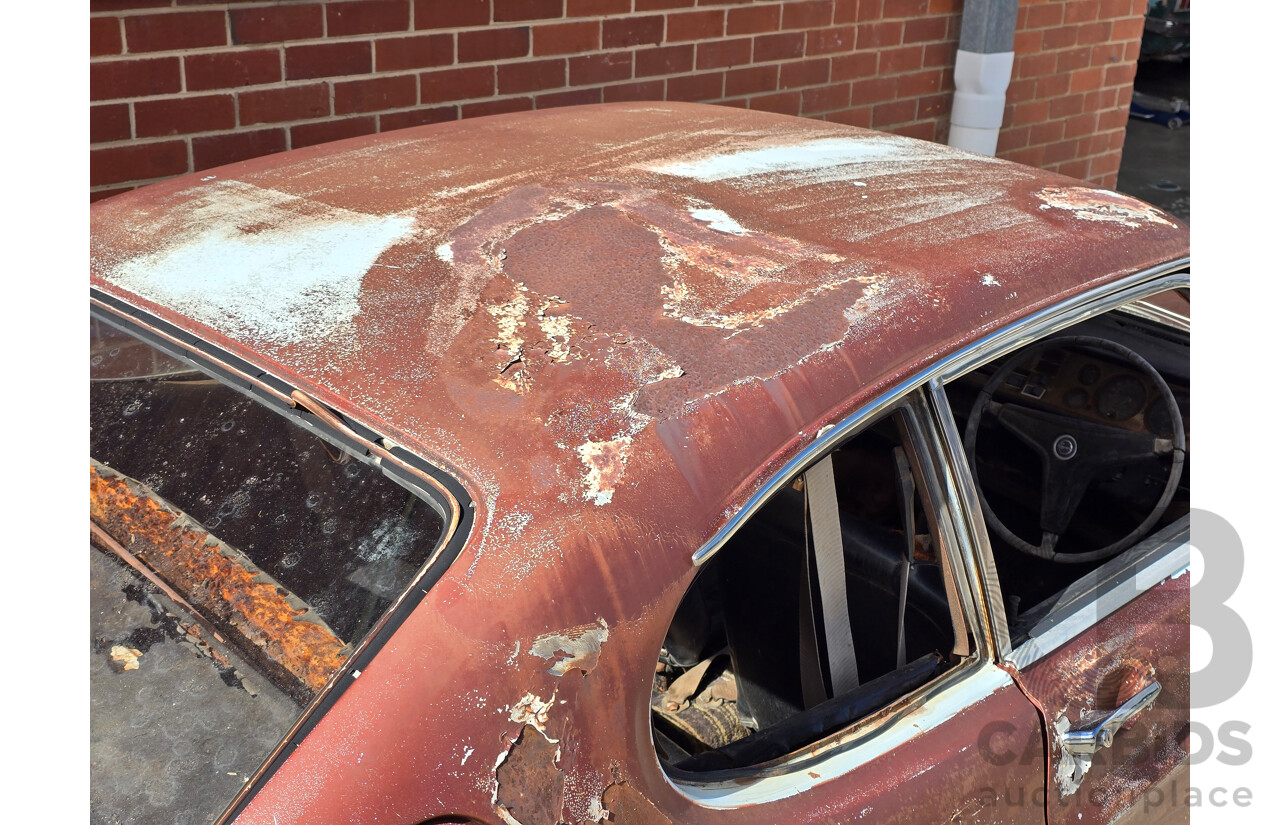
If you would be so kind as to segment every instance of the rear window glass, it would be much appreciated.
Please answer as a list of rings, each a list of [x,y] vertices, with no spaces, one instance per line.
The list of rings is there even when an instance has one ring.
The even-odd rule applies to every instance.
[[[114,811],[135,822],[211,821],[395,600],[413,582],[440,541],[446,525],[438,509],[387,476],[249,396],[101,321],[91,320],[90,411],[93,793],[95,813],[110,821]]]

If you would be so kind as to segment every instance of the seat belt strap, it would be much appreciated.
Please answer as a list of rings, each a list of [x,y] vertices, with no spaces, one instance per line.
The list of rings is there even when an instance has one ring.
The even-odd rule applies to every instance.
[[[810,521],[813,528],[813,542],[828,659],[833,695],[842,695],[857,687],[859,682],[847,602],[843,544],[831,457],[827,456],[805,472],[805,492]]]

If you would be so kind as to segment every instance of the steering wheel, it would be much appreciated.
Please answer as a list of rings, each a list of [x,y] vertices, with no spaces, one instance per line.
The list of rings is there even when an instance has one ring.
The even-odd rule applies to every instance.
[[[1114,556],[1141,538],[1165,513],[1175,493],[1185,465],[1186,441],[1182,418],[1170,388],[1158,371],[1133,350],[1103,338],[1084,336],[1060,336],[1030,345],[1000,367],[983,386],[971,410],[964,436],[964,447],[987,526],[1018,551],[1056,563],[1085,563]],[[1135,432],[1011,402],[994,402],[993,395],[1015,368],[1046,349],[1070,346],[1099,350],[1116,355],[1138,369],[1154,383],[1175,427],[1172,439],[1164,439],[1145,432]],[[1140,459],[1172,454],[1172,465],[1161,498],[1142,522],[1121,539],[1099,549],[1075,553],[1057,553],[1055,547],[1068,527],[1088,487],[1101,474]],[[1042,536],[1038,547],[1014,535],[995,515],[978,481],[975,446],[981,417],[986,413],[994,414],[999,425],[1037,452],[1042,464],[1042,496],[1039,521]]]

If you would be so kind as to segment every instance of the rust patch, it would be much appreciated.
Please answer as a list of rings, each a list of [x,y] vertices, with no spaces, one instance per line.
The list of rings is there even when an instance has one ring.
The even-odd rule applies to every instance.
[[[607,787],[602,794],[602,804],[608,814],[608,822],[623,825],[671,825],[671,820],[666,816],[649,800],[630,785],[624,782],[615,782]]]
[[[616,487],[621,481],[630,452],[632,437],[624,435],[608,441],[596,442],[587,442],[577,447],[576,451],[587,469],[583,482],[584,487],[583,498],[597,505],[608,504],[611,500]]]
[[[553,675],[561,676],[573,669],[578,669],[584,674],[589,673],[597,664],[603,642],[609,638],[608,623],[601,617],[596,624],[578,626],[561,632],[538,637],[531,646],[529,653],[544,659],[550,659],[558,654],[563,654],[547,671]]]
[[[1145,223],[1153,223],[1168,226],[1174,226],[1173,222],[1167,219],[1160,210],[1138,200],[1115,192],[1084,187],[1070,187],[1048,186],[1035,193],[1043,203],[1041,209],[1053,208],[1072,212],[1077,219],[1094,222],[1113,223],[1135,228]]]
[[[343,642],[307,605],[270,577],[256,568],[246,556],[224,543],[138,481],[132,480],[91,459],[90,476],[90,519],[153,570],[200,611],[213,620],[271,675],[293,694],[309,697],[317,693],[350,653]]]
[[[525,725],[495,770],[496,786],[494,801],[499,816],[510,825],[557,825],[561,820],[564,791],[564,775],[557,765],[560,755],[560,748],[531,726]]]

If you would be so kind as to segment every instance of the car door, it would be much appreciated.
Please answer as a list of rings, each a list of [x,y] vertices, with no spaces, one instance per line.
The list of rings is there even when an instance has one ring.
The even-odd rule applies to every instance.
[[[1105,418],[1112,402],[1101,392],[1113,382],[1147,380],[1139,374],[1108,378],[1106,370],[1124,371],[1123,358],[1105,358],[1091,341],[1100,334],[1145,350],[1171,392],[1144,403],[1129,419],[1118,420],[1135,399],[1105,422],[1110,429],[1123,423],[1134,437],[1160,439],[1161,406],[1176,406],[1185,419],[1189,386],[1183,356],[1189,352],[1189,298],[1184,318],[1143,299],[1118,306],[1116,296],[1096,301],[1093,313],[1071,327],[1044,328],[1039,333],[1060,335],[1051,346],[1024,332],[1019,346],[988,354],[986,371],[946,375],[930,384],[930,396],[955,473],[963,489],[960,494],[990,592],[1001,662],[1043,716],[1048,770],[1046,816],[1050,825],[1111,823],[1128,813],[1179,813],[1177,791],[1166,782],[1187,758],[1190,683],[1189,478],[1181,471],[1186,449],[1156,445],[1152,455],[1109,464],[1088,480],[1086,487],[1108,486],[1109,496],[1052,484],[1045,464],[1073,459],[1054,454],[1051,446]],[[983,392],[1001,407],[1044,411],[1053,399],[1081,398],[1077,385],[1092,377],[1079,418],[1047,412],[1046,448],[1039,451],[1041,508],[1023,519],[1022,533],[1045,527],[1058,501],[1074,497],[1080,507],[1067,515],[1073,525],[1123,520],[1117,490],[1166,485],[1175,491],[1151,527],[1103,559],[1074,565],[1079,572],[1067,572],[1073,558],[1029,559],[1001,537],[1017,506],[1016,487],[1036,482],[1034,470],[1005,483],[1016,492],[998,498],[999,479],[993,467],[1006,471],[1018,463],[1008,455],[982,458],[981,423],[969,421],[984,414]],[[1000,424],[987,429],[988,452],[1000,452],[1022,437],[999,441]],[[957,425],[975,386],[982,385],[966,420]],[[1164,465],[1174,465],[1179,477],[1160,478]],[[1186,276],[1177,276],[1164,285],[1184,285]]]

